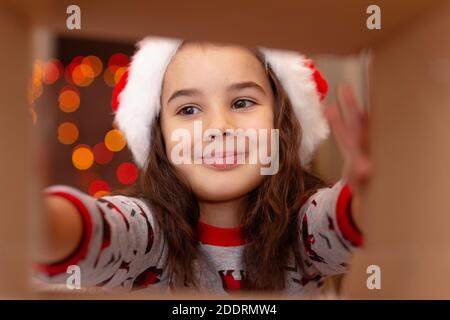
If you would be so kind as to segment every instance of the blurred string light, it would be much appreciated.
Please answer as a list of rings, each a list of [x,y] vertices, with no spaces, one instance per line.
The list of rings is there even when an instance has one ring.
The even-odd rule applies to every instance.
[[[99,179],[100,180],[95,180],[90,183],[88,191],[90,195],[91,195],[97,198],[100,197],[107,195],[110,193],[110,188],[107,182]]]
[[[136,180],[138,176],[138,168],[133,163],[127,162],[123,162],[125,163],[120,164],[117,169],[116,171],[116,175],[119,182],[125,185],[129,185],[133,184]]]
[[[58,138],[59,142],[63,144],[68,145],[75,143],[79,136],[79,132],[78,128],[74,123],[70,122],[62,122],[58,127]]]
[[[50,85],[55,83],[62,75],[64,71],[64,69],[63,65],[59,60],[55,59],[51,59],[43,65],[44,71],[42,80],[45,85]]]
[[[84,64],[80,64],[74,68],[72,74],[72,78],[74,83],[80,87],[84,87],[88,86],[93,82],[94,78],[94,72],[92,68],[88,65]]]
[[[100,142],[94,146],[93,150],[95,162],[101,165],[105,165],[109,163],[110,163],[113,158],[113,152],[109,150],[103,142]]]
[[[108,65],[104,73],[104,81],[108,86],[113,87],[118,83],[120,79],[127,69],[129,62],[129,56],[125,54],[121,53],[115,53],[110,57],[108,61]]]
[[[31,95],[32,93],[31,99],[34,101],[42,95],[43,91],[43,86],[42,82],[44,75],[44,65],[42,61],[40,60],[36,60],[33,66],[33,73],[31,83]]]
[[[83,64],[90,67],[92,70],[94,74],[94,77],[98,77],[101,73],[103,69],[103,64],[101,60],[101,59],[96,56],[92,55],[88,55],[90,56],[86,56],[82,61],[82,65]]]
[[[59,107],[63,112],[67,113],[71,113],[75,111],[79,108],[80,104],[80,95],[79,91],[76,87],[69,85],[67,85],[60,90],[58,101],[59,101]]]
[[[100,59],[94,55],[90,55],[85,57],[81,56],[77,56],[70,62],[65,71],[64,76],[66,80],[69,84],[76,85],[80,87],[86,87],[92,84],[92,83],[97,76],[100,75],[103,69],[103,65]]]
[[[42,80],[43,82],[44,74],[44,63],[40,60],[35,60],[33,66],[33,74],[31,78],[29,97],[30,101],[28,102],[33,102],[42,95],[43,89]]]
[[[79,188],[88,192],[90,184],[94,181],[96,180],[100,180],[102,179],[98,172],[91,170],[86,170],[82,171],[77,171],[74,182]]]
[[[98,198],[109,195],[110,192],[109,191],[101,190],[92,195],[96,198]]]
[[[43,91],[43,85],[50,85],[56,82],[60,78],[63,73],[64,68],[61,62],[56,59],[52,59],[46,62],[36,59],[33,64],[32,77],[28,87],[28,101],[32,118],[33,124],[36,124],[37,120],[37,114],[35,108],[35,101],[42,95]]]
[[[35,102],[43,94],[44,86],[54,85],[61,77],[67,84],[59,90],[58,103],[61,112],[70,113],[77,111],[80,106],[81,96],[78,87],[89,87],[102,73],[105,84],[110,87],[115,87],[129,66],[129,56],[122,53],[116,53],[111,55],[105,68],[100,58],[94,55],[74,57],[66,67],[57,59],[51,59],[47,61],[35,60],[33,64],[33,74],[29,86],[28,96],[34,124],[37,120],[37,115],[35,109]],[[106,133],[102,142],[97,143],[93,148],[85,144],[78,144],[72,150],[72,165],[80,172],[77,176],[80,184],[84,186],[93,197],[101,197],[110,193],[110,187],[107,182],[101,179],[98,173],[92,170],[94,163],[101,165],[108,165],[112,161],[114,153],[122,151],[126,145],[126,141],[121,131],[113,123],[113,128]],[[58,141],[65,145],[72,145],[78,141],[80,134],[78,126],[73,121],[64,121],[58,125]],[[122,185],[132,185],[138,178],[138,168],[132,162],[123,162],[116,169],[116,178]]]
[[[33,67],[32,76],[28,86],[28,93],[27,91],[29,108],[32,118],[33,125],[37,123],[37,116],[35,103],[36,99],[40,97],[42,93],[43,89],[42,82],[42,72],[43,74],[42,62],[39,60],[34,60]]]
[[[118,152],[122,150],[126,145],[126,141],[124,136],[120,130],[116,129],[111,129],[105,136],[104,141],[106,146],[110,151],[114,152]]]
[[[75,168],[79,170],[86,170],[90,168],[93,164],[94,162],[94,156],[93,152],[89,146],[87,145],[82,144],[77,146],[73,149],[72,156],[72,162]]]

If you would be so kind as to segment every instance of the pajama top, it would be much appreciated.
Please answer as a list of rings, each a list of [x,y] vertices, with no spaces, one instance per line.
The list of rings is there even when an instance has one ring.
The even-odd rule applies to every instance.
[[[106,291],[170,291],[167,269],[168,245],[147,200],[143,199],[118,195],[95,198],[70,186],[62,185],[53,185],[44,190],[44,194],[61,196],[72,202],[80,213],[83,223],[83,236],[77,249],[65,259],[56,263],[45,265],[36,265],[35,277],[46,282],[64,284],[71,273],[67,272],[69,265],[79,265],[81,287],[97,286]],[[319,293],[327,276],[344,273],[348,267],[348,262],[353,251],[362,245],[362,235],[353,222],[351,215],[351,192],[345,181],[340,180],[334,186],[322,188],[305,196],[299,214],[299,247],[307,275],[301,272],[292,255],[286,267],[286,294],[312,294]],[[244,288],[246,274],[241,258],[245,245],[240,228],[221,228],[199,222],[198,227],[199,250],[201,254],[194,264],[194,270],[199,276],[199,291],[232,294]]]

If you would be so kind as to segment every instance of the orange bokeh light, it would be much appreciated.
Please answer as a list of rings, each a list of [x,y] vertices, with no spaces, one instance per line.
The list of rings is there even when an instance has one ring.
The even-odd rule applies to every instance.
[[[38,98],[42,95],[43,91],[43,87],[41,82],[33,81],[32,82],[29,87],[28,96],[28,102],[31,104]]]
[[[105,136],[105,137],[104,141],[106,146],[110,151],[117,152],[121,151],[126,145],[126,141],[121,131],[116,129],[111,129]]]
[[[60,91],[59,98],[59,105],[60,109],[64,112],[69,113],[73,112],[77,110],[80,104],[80,97],[79,92],[75,88],[70,86],[66,86]]]
[[[89,147],[85,145],[80,145],[82,146],[77,146],[74,150],[72,154],[72,162],[75,168],[79,170],[86,170],[90,168],[93,164],[94,162],[94,157],[93,153]]]
[[[93,82],[94,78],[94,71],[91,67],[90,65],[84,64],[79,64],[73,69],[72,76],[73,83],[79,86],[84,87],[88,86]]]
[[[104,81],[108,86],[113,87],[118,83],[120,79],[127,69],[129,62],[129,56],[125,54],[121,53],[115,53],[109,58],[108,62],[108,66],[105,70],[104,75]]]
[[[33,66],[33,71],[31,80],[28,89],[28,100],[29,104],[33,104],[36,99],[42,95],[43,91],[43,87],[42,83],[44,75],[44,64],[40,59],[39,61],[38,59],[34,61]]]
[[[82,62],[83,58],[82,56],[75,56],[70,63],[66,68],[64,74],[64,76],[66,80],[69,84],[74,84],[73,77],[73,72],[76,67]]]
[[[85,57],[79,56],[74,57],[64,72],[64,76],[67,82],[82,87],[86,87],[92,84],[94,80],[102,71],[103,67],[103,63],[98,57],[93,55],[90,55]]]
[[[108,195],[109,195],[110,192],[109,191],[101,190],[97,192],[93,195],[93,197],[98,198]]]
[[[33,83],[37,82],[41,82],[44,74],[44,65],[42,61],[40,60],[35,60],[33,67]]]
[[[120,68],[117,66],[108,66],[105,70],[104,74],[103,75],[105,83],[110,87],[114,87],[116,84],[115,75],[116,71]]]
[[[68,144],[73,144],[78,139],[79,135],[79,131],[77,127],[74,123],[70,122],[64,122],[59,125],[58,130],[58,140],[63,144],[70,145]]]
[[[121,67],[117,69],[114,75],[114,80],[115,84],[117,84],[121,78],[123,74],[127,71],[127,68],[125,67]]]
[[[101,73],[103,68],[103,64],[102,62],[97,56],[89,55],[82,60],[82,64],[90,66],[94,73],[94,77],[96,77]]]

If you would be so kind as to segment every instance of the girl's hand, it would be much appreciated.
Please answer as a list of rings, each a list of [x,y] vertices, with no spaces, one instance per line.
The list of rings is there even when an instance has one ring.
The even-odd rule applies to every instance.
[[[76,207],[71,202],[60,196],[49,195],[45,195],[43,200],[46,217],[46,223],[44,227],[46,232],[44,241],[40,242],[33,253],[33,259],[37,262],[43,264],[51,264],[66,258],[70,253],[74,252],[82,237],[83,227],[81,216]]]
[[[332,104],[325,108],[325,115],[329,122],[334,136],[340,150],[344,158],[343,176],[347,181],[352,192],[352,210],[354,219],[358,225],[361,217],[360,208],[359,210],[360,197],[373,173],[373,165],[369,153],[368,128],[368,112],[359,105],[349,84],[343,84],[338,87],[338,96],[339,104]]]

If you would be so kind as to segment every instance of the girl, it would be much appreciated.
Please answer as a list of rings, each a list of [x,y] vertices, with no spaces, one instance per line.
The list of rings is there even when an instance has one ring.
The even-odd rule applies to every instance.
[[[298,53],[213,43],[190,42],[152,37],[141,41],[128,72],[121,80],[114,92],[113,103],[117,110],[115,121],[126,137],[136,163],[142,169],[138,183],[130,189],[96,199],[71,187],[58,185],[47,188],[45,199],[49,216],[49,241],[39,254],[38,277],[46,281],[64,283],[69,275],[66,271],[70,265],[80,266],[82,286],[100,286],[106,290],[155,290],[189,288],[201,291],[230,293],[245,290],[297,293],[317,293],[326,277],[345,272],[352,250],[362,245],[362,237],[357,225],[360,219],[358,196],[371,173],[371,165],[367,153],[367,115],[360,110],[349,88],[345,86],[339,89],[344,108],[342,113],[335,104],[322,111],[320,102],[327,90],[326,82],[310,62]],[[308,171],[308,164],[317,146],[328,134],[327,118],[346,160],[343,179],[333,186],[326,186]],[[277,169],[268,174],[260,174],[267,163],[249,161],[251,152],[262,148],[265,141]],[[247,136],[243,147],[237,149],[238,130],[252,130],[277,133],[253,143]],[[176,161],[180,130],[191,138],[184,141],[184,156],[196,161]],[[215,144],[211,152],[198,153],[198,148],[224,139],[231,139],[233,149],[227,144]],[[200,123],[204,131],[201,139],[195,138],[196,123]]]

